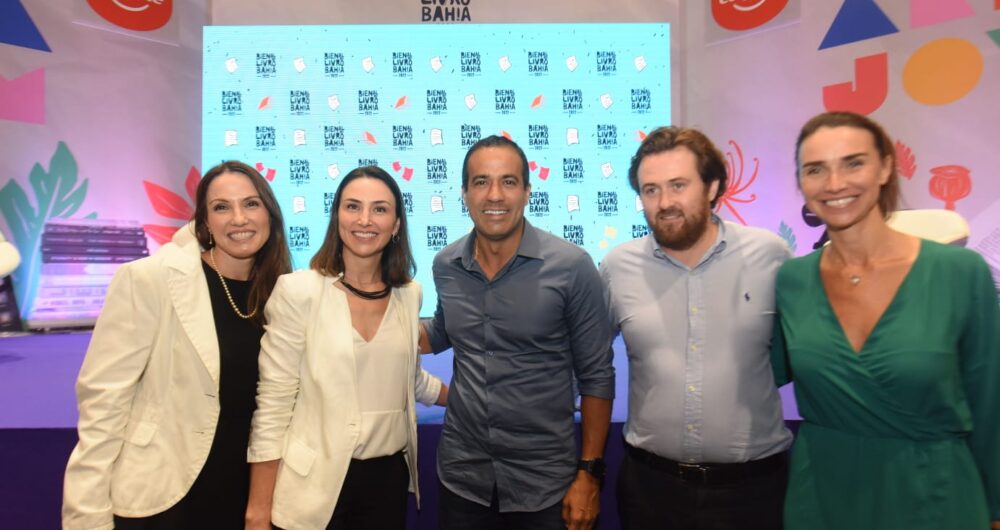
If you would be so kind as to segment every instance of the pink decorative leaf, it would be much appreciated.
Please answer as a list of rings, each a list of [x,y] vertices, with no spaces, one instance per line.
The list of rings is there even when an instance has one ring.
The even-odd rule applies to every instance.
[[[916,172],[917,167],[915,160],[915,156],[907,145],[899,141],[897,141],[895,145],[896,153],[896,163],[899,174],[908,179],[912,179]]]
[[[185,188],[192,204],[196,202],[196,190],[201,178],[200,173],[196,167],[192,166],[189,170],[189,172],[185,181]]]
[[[159,214],[165,217],[178,220],[186,221],[190,220],[193,215],[193,211],[189,203],[181,196],[169,190],[150,181],[144,180],[143,184],[153,209]]]
[[[365,131],[364,136],[366,142],[373,145],[377,144],[377,140],[375,136],[370,132],[369,131]]]
[[[400,109],[407,105],[408,99],[408,97],[404,95],[398,99],[394,106],[396,109]]]
[[[143,226],[147,236],[159,244],[162,245],[170,241],[174,233],[181,227],[149,224],[143,225]]]
[[[543,103],[544,99],[542,94],[540,94],[534,98],[531,103],[530,106],[532,109],[540,107]]]
[[[510,133],[504,130],[501,130],[501,136],[502,136],[507,139],[513,141],[512,136]]]

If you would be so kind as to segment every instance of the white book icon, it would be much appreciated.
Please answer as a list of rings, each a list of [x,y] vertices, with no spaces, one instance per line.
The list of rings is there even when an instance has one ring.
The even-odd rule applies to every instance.
[[[568,128],[566,132],[566,137],[567,145],[574,145],[579,144],[579,133],[578,129],[574,128]]]
[[[226,130],[224,134],[224,145],[227,147],[238,145],[238,134],[236,130]]]
[[[579,196],[575,195],[567,195],[567,208],[568,212],[574,212],[580,210],[580,203]]]

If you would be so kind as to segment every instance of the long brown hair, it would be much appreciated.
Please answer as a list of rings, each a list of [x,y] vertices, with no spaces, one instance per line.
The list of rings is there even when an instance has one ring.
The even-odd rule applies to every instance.
[[[336,191],[327,231],[322,245],[310,262],[310,268],[327,276],[335,276],[344,272],[343,243],[339,235],[339,209],[341,204],[343,191],[350,182],[359,178],[372,178],[384,183],[395,198],[395,213],[399,221],[398,240],[394,237],[383,250],[380,263],[382,280],[389,287],[400,287],[411,281],[416,269],[410,246],[402,193],[397,183],[387,172],[376,166],[367,166],[354,169],[343,178]]]
[[[898,207],[900,192],[899,176],[897,168],[895,147],[890,137],[878,123],[867,117],[851,112],[838,111],[822,113],[812,118],[802,127],[796,143],[795,153],[796,177],[800,178],[800,148],[804,141],[822,127],[848,127],[860,129],[867,131],[872,135],[874,145],[879,155],[880,162],[884,162],[886,157],[890,158],[891,171],[886,183],[881,186],[879,191],[878,206],[883,217],[887,219]]]
[[[248,177],[269,214],[270,227],[268,239],[255,255],[249,278],[251,285],[248,297],[248,311],[256,313],[252,320],[259,325],[266,323],[263,310],[279,276],[291,271],[291,260],[285,236],[283,217],[277,201],[269,185],[256,169],[240,161],[226,161],[208,170],[200,181],[196,192],[194,220],[195,226],[195,235],[202,248],[209,249],[215,245],[210,237],[207,225],[208,208],[207,203],[207,191],[213,180],[224,173],[236,173]]]

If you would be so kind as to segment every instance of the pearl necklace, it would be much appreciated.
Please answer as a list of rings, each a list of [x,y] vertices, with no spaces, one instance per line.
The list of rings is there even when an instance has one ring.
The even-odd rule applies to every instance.
[[[243,314],[238,308],[234,300],[223,276],[216,263],[214,256],[214,245],[210,250],[210,260],[213,268],[217,273],[223,287],[225,294],[230,305],[238,317],[248,320],[256,316],[257,310],[255,309],[248,314]]]

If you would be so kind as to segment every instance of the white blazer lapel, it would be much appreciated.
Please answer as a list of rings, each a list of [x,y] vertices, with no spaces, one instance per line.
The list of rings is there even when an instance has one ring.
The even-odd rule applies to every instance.
[[[196,242],[192,251],[191,246],[163,248],[171,253],[164,258],[170,272],[167,281],[168,288],[174,311],[188,337],[205,366],[218,389],[220,371],[219,348],[208,287],[202,271],[200,254]]]

